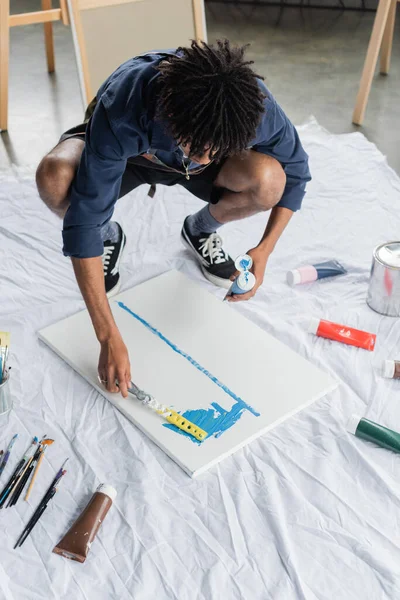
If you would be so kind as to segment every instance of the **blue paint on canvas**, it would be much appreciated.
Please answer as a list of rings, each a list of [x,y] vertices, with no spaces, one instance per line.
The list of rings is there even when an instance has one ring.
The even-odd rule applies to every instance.
[[[204,409],[194,409],[185,411],[182,416],[189,420],[204,430],[208,433],[207,439],[213,436],[217,438],[221,436],[224,432],[235,424],[239,419],[245,410],[251,410],[256,417],[260,414],[256,412],[243,401],[239,401],[234,403],[229,411],[223,409],[220,405],[214,402],[210,405],[214,408]],[[174,425],[166,423],[165,427],[172,429],[178,433],[187,437],[193,442],[199,445],[204,442],[198,440],[186,432],[177,428]]]
[[[189,355],[172,342],[147,321],[128,307],[122,302],[118,300],[117,305],[128,313],[169,346],[175,352],[187,360],[197,369],[201,372],[233,399],[234,403],[229,411],[225,410],[217,403],[210,403],[213,408],[205,409],[195,409],[186,411],[181,415],[189,420],[203,429],[208,433],[208,438],[212,436],[218,437],[237,422],[245,410],[258,417],[261,414],[245,402],[216,377]],[[186,436],[194,442],[201,443],[190,435],[171,424],[163,425],[182,435]]]

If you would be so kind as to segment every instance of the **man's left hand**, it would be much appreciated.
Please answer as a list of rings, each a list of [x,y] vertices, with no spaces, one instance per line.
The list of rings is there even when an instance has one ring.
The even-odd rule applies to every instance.
[[[247,293],[228,296],[226,300],[230,302],[246,301],[253,297],[257,291],[258,288],[262,285],[269,255],[265,250],[259,247],[257,247],[250,250],[246,253],[253,259],[253,264],[250,270],[254,275],[256,279],[255,286]],[[241,272],[237,271],[230,278],[232,282]]]

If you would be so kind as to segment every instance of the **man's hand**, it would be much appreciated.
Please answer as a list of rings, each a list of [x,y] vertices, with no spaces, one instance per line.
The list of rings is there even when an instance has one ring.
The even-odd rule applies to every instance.
[[[250,250],[246,253],[252,258],[253,264],[250,270],[254,275],[256,279],[256,283],[252,290],[244,294],[238,294],[229,296],[226,298],[228,302],[235,302],[248,300],[254,296],[258,288],[262,285],[267,263],[270,254],[262,247],[257,247]],[[233,281],[240,273],[237,271],[229,278]]]
[[[284,207],[279,207],[275,206],[272,210],[263,236],[258,246],[247,252],[253,259],[253,265],[251,269],[256,279],[256,283],[253,289],[247,293],[239,295],[228,296],[226,299],[231,302],[244,301],[248,300],[254,296],[258,288],[262,285],[265,271],[268,259],[281,235],[293,215],[292,211]],[[238,271],[232,275],[231,280],[234,280],[239,273]]]
[[[101,349],[98,368],[99,376],[100,380],[109,392],[115,393],[120,391],[124,399],[129,395],[127,390],[130,385],[131,379],[129,355],[126,347],[119,333],[117,331],[113,336],[105,341],[101,342]],[[118,381],[118,387],[116,384]]]

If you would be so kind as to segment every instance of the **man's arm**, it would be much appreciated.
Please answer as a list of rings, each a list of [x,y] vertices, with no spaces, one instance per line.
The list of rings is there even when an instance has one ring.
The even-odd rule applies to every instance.
[[[112,217],[114,206],[119,194],[121,179],[126,166],[126,158],[119,142],[111,129],[107,114],[100,100],[87,128],[85,145],[77,172],[70,191],[70,206],[65,216],[63,232],[64,246],[64,254],[71,257],[77,281],[89,312],[101,348],[98,368],[100,377],[109,392],[117,392],[116,380],[118,381],[122,395],[127,397],[127,385],[130,381],[130,369],[128,352],[113,318],[106,294],[102,261],[103,245],[100,228]],[[133,129],[129,142],[133,156],[136,152],[135,143],[138,137]]]
[[[101,257],[92,258],[71,258],[76,278],[90,315],[101,349],[98,368],[99,376],[109,392],[121,392],[124,398],[128,395],[127,389],[131,380],[129,356],[125,345],[113,317],[105,291],[103,267]],[[116,379],[119,384],[119,390],[116,384]]]
[[[286,184],[281,200],[272,210],[264,233],[261,240],[257,246],[247,253],[253,257],[253,266],[252,270],[256,278],[256,285],[249,293],[227,298],[231,301],[247,300],[253,296],[258,288],[262,284],[268,259],[281,235],[295,212],[300,209],[305,192],[306,184],[311,178],[308,163],[308,157],[301,144],[297,131],[261,80],[259,83],[262,90],[266,95],[264,116],[257,130],[256,138],[253,145],[253,149],[274,158],[281,164],[286,176]],[[233,276],[237,276],[237,271]]]
[[[258,246],[268,257],[274,249],[277,242],[293,215],[293,211],[284,207],[276,206],[271,211],[269,219],[264,233]]]

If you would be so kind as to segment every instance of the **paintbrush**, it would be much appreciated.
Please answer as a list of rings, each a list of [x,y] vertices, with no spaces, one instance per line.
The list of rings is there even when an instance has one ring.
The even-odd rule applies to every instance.
[[[27,501],[29,497],[33,487],[36,478],[43,459],[46,449],[55,441],[51,439],[45,439],[42,443],[43,447],[33,472],[33,475],[26,493],[25,497],[25,501]]]
[[[17,502],[24,488],[25,487],[34,467],[34,457],[31,462],[27,466],[24,473],[21,476],[18,482],[14,492],[11,497],[6,507],[10,507],[14,506]]]
[[[0,331],[0,385],[4,380],[6,372],[6,368],[8,357],[9,348],[10,342],[10,336],[9,332]]]
[[[31,456],[29,456],[24,465],[12,487],[9,494],[9,500],[6,508],[13,506],[17,501],[30,476],[33,467],[39,455],[42,448],[42,443],[46,436],[44,436],[39,442],[35,436],[31,449],[33,449],[33,455],[30,451]],[[38,446],[36,450],[34,450],[36,444]]]
[[[34,513],[15,544],[14,549],[18,546],[22,545],[34,527],[47,507],[48,504],[57,491],[57,486],[62,478],[66,472],[63,468],[68,459],[67,458],[59,470],[56,475],[43,497]]]
[[[17,546],[21,547],[46,509],[50,501],[59,489],[55,486],[47,496],[46,501],[42,502],[40,508],[38,508],[34,515],[31,519],[27,526],[14,547],[14,550]],[[65,475],[67,471],[63,470],[59,480],[61,480],[61,477]]]
[[[133,395],[145,406],[162,416],[165,420],[174,425],[183,431],[196,438],[197,440],[202,441],[207,437],[208,433],[172,409],[164,405],[159,403],[149,394],[139,388],[132,382],[131,383],[128,392]]]
[[[24,485],[26,473],[33,460],[33,456],[31,456],[26,462],[21,472],[17,478],[9,494],[8,502],[6,508],[10,507],[15,503],[17,495],[18,495],[20,488]]]
[[[43,440],[41,440],[38,448],[32,458],[31,462],[26,465],[24,474],[22,473],[14,492],[7,506],[13,507],[17,502],[30,477],[37,462],[43,451]]]
[[[11,451],[12,448],[19,434],[15,434],[12,438],[7,448],[2,460],[0,467],[0,477],[8,461]]]
[[[2,377],[2,381],[4,381],[6,372],[9,349],[8,346],[6,346],[4,356],[3,364]]]
[[[0,509],[3,508],[5,502],[10,493],[13,491],[28,461],[33,455],[36,447],[38,443],[38,439],[35,435],[31,444],[26,452],[22,458],[17,465],[17,466],[6,485],[2,491],[0,495]]]

